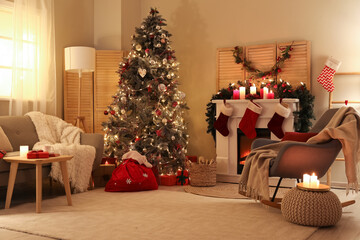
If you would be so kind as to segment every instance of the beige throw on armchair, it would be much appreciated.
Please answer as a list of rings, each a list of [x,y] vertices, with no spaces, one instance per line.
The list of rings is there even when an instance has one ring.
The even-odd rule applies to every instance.
[[[347,193],[350,187],[351,188],[358,192],[357,174],[357,170],[360,159],[360,149],[359,145],[360,129],[360,115],[353,107],[341,107],[336,113],[324,129],[315,136],[308,140],[307,143],[314,144],[326,142],[332,139],[337,139],[341,142],[345,160],[345,170],[348,181]],[[269,166],[270,160],[276,157],[281,147],[287,143],[284,141],[260,147],[251,151],[246,160],[242,175],[240,176],[239,189],[239,193],[246,196],[259,200],[269,200]]]

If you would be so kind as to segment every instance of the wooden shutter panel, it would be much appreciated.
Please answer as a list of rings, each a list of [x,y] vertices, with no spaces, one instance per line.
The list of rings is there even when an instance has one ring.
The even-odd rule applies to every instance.
[[[246,59],[251,62],[251,66],[262,71],[269,71],[273,67],[276,62],[276,44],[266,44],[264,45],[255,45],[246,47]],[[246,72],[246,78],[248,78],[255,73],[250,73]]]
[[[66,122],[74,124],[76,119],[78,110],[79,84],[79,77],[78,73],[72,73],[64,71],[64,119]],[[93,73],[82,73],[81,84],[81,99],[80,103],[81,109],[80,115],[85,117],[85,126],[88,132],[93,132]],[[81,123],[79,127],[82,127]]]
[[[94,87],[94,133],[104,133],[102,129],[101,123],[108,120],[108,116],[104,115],[104,112],[113,100],[112,96],[118,91],[118,86],[119,76],[116,72],[119,68],[119,64],[123,59],[125,52],[118,50],[96,50],[96,67]]]
[[[311,55],[311,46],[309,41],[298,41],[294,42],[292,46],[293,50],[289,52],[291,58],[286,60],[283,65],[282,70],[278,75],[278,81],[281,77],[281,79],[288,82],[295,87],[299,85],[301,82],[305,83],[309,90],[311,86],[310,79]],[[291,42],[285,43],[279,43],[277,49],[277,56],[281,56],[281,48],[285,48],[293,43]]]
[[[244,71],[241,64],[236,64],[233,56],[233,52],[234,48],[218,48],[217,51],[217,90],[220,90],[222,88],[227,88],[230,82],[231,83],[235,83],[240,80],[241,81],[245,80],[244,79]],[[244,55],[244,50],[243,53]]]

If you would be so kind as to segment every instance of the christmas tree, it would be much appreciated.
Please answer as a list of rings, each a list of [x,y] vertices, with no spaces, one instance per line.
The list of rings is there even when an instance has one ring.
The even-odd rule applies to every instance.
[[[118,90],[113,97],[113,101],[103,113],[110,116],[108,120],[102,124],[105,134],[105,154],[110,157],[116,157],[121,161],[121,156],[130,150],[135,150],[146,156],[149,162],[158,166],[160,172],[164,173],[177,170],[179,166],[183,168],[188,141],[187,128],[183,116],[186,109],[185,93],[178,90],[178,77],[179,64],[170,45],[170,33],[164,29],[166,23],[157,10],[152,8],[148,17],[144,19],[140,27],[135,29],[135,33],[132,37],[132,49],[127,57],[119,65],[119,75]]]

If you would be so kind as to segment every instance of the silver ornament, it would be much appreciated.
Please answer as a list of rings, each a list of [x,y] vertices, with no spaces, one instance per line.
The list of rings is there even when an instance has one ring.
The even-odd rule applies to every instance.
[[[140,26],[142,30],[143,29],[146,27],[143,25]]]
[[[166,87],[164,84],[159,84],[158,86],[158,90],[162,92],[166,91],[167,88]]]
[[[173,136],[172,135],[171,140],[175,140],[175,136]]]
[[[164,65],[167,63],[167,59],[165,57],[162,61]]]
[[[161,45],[159,42],[158,45],[157,43],[155,47],[159,47],[157,48],[161,47]]]
[[[126,112],[123,108],[121,111],[121,114],[125,114]]]
[[[157,24],[156,29],[159,30],[160,28],[159,24],[158,26]]]
[[[163,120],[162,118],[162,123],[166,124],[167,123],[167,119],[165,117]]]

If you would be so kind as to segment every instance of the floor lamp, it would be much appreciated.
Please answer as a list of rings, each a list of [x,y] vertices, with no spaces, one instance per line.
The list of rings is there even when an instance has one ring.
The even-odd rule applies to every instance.
[[[69,47],[65,48],[65,71],[74,73],[78,73],[78,87],[78,108],[77,117],[74,125],[80,128],[80,122],[83,126],[86,133],[87,131],[85,124],[85,117],[81,115],[81,83],[82,73],[87,72],[94,72],[95,68],[95,49],[90,47],[76,46],[72,46],[74,47]]]

